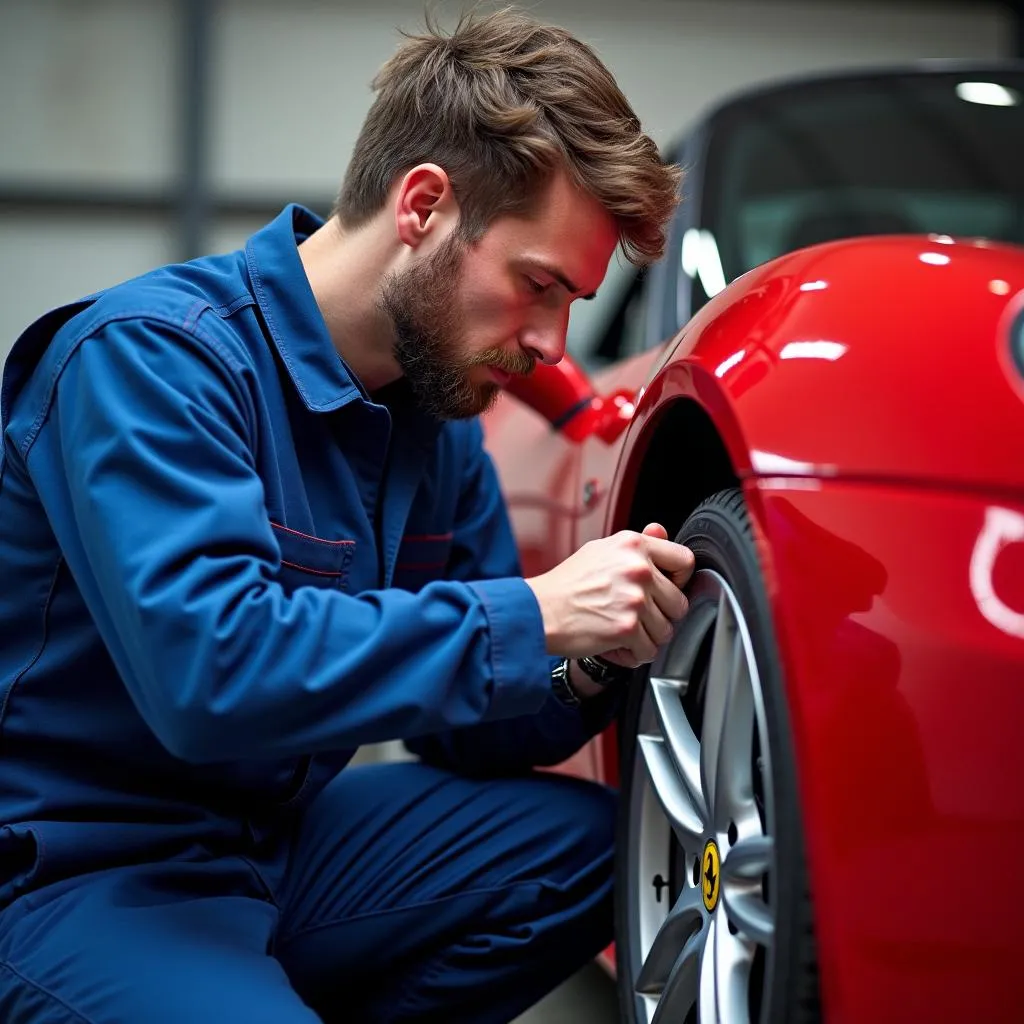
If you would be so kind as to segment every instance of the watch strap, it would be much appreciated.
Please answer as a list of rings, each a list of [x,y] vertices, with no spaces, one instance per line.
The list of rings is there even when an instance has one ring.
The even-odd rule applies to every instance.
[[[576,659],[581,670],[587,677],[600,686],[605,687],[624,682],[631,678],[634,670],[621,666],[616,665],[598,656],[587,656]]]

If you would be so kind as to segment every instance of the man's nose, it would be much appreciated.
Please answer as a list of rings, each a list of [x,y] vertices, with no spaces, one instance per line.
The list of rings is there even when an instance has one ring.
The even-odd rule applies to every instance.
[[[520,340],[522,348],[536,360],[551,365],[558,363],[565,353],[567,330],[567,318],[557,320],[546,325],[529,328],[522,333]]]

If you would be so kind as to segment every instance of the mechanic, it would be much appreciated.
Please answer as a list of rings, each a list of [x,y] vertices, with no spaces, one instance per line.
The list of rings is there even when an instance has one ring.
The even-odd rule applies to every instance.
[[[599,58],[568,33],[507,10],[408,37],[374,80],[375,97],[329,220],[291,205],[238,252],[161,269],[46,315],[21,336],[4,370],[0,511],[0,1017],[5,1023],[172,1024],[511,1020],[610,942],[614,798],[604,787],[531,769],[563,761],[612,720],[630,669],[650,661],[682,615],[693,556],[658,524],[590,543],[546,574],[523,580],[498,482],[477,419],[511,376],[562,358],[570,303],[595,292],[617,245],[639,265],[659,257],[679,185]],[[360,745],[403,738],[419,761],[343,768]]]

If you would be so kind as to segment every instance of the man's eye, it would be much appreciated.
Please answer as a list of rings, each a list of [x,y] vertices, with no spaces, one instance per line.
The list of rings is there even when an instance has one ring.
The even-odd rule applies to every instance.
[[[542,294],[546,291],[548,286],[539,282],[528,276],[526,276],[526,281],[529,288],[533,292],[538,295]]]

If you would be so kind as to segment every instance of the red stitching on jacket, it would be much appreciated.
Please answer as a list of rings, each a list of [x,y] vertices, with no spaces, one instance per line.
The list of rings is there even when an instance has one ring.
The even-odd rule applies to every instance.
[[[323,544],[334,545],[355,545],[355,540],[328,540],[304,533],[275,522],[270,520],[272,526],[283,531],[296,536]]]
[[[281,564],[288,567],[316,575],[330,577],[341,577],[347,574],[340,571],[327,571],[315,569],[310,567],[298,564],[282,559]],[[345,542],[349,544],[354,542]]]

